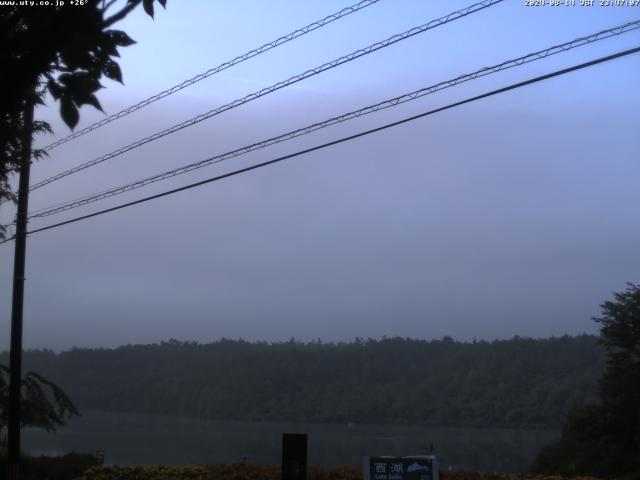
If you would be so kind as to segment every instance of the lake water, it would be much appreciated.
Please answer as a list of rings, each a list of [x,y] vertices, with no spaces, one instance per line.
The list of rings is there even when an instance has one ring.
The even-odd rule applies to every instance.
[[[64,428],[53,434],[35,429],[25,429],[23,436],[23,449],[31,455],[57,455],[72,451],[93,453],[97,450],[105,450],[105,464],[183,464],[230,463],[239,462],[245,456],[250,463],[276,464],[281,462],[281,433],[308,433],[308,448],[309,464],[327,466],[349,465],[360,466],[362,456],[426,454],[432,444],[442,469],[519,472],[527,470],[539,449],[557,437],[558,432],[538,430],[439,428],[401,426],[239,422],[235,421],[210,421],[195,419],[152,415],[85,412],[82,417],[74,419]]]

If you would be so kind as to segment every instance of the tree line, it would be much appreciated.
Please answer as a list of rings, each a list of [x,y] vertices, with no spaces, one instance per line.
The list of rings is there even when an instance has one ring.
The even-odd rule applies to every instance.
[[[358,339],[349,343],[295,342],[266,343],[224,339],[205,344],[172,340],[150,345],[128,345],[113,349],[76,348],[59,353],[46,350],[25,351],[24,367],[42,374],[62,387],[81,411],[92,410],[176,415],[213,419],[325,422],[382,423],[477,427],[527,427],[558,428],[571,409],[594,399],[605,355],[594,335],[543,339],[514,338],[500,341],[458,342],[448,337],[430,341],[398,338]],[[0,363],[7,363],[7,353],[2,353]]]

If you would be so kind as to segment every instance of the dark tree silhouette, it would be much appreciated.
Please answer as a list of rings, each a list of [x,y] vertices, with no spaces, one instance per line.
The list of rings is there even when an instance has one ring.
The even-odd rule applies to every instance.
[[[615,293],[615,301],[607,301],[602,304],[602,317],[593,319],[601,325],[600,343],[606,348],[607,356],[606,368],[599,382],[600,402],[576,410],[566,419],[561,438],[541,452],[534,468],[541,473],[559,473],[568,475],[585,474],[603,477],[619,477],[640,478],[640,286],[629,283],[626,292]]]
[[[62,426],[73,416],[79,415],[79,411],[69,397],[59,386],[40,375],[33,372],[28,372],[22,381],[21,427],[34,427],[43,428],[49,431],[54,431],[58,427]],[[8,421],[9,369],[5,366],[0,364],[0,435],[6,426]]]
[[[28,128],[23,119],[25,108],[31,102],[42,104],[45,93],[49,93],[60,105],[60,114],[65,123],[73,130],[79,119],[79,108],[86,104],[102,110],[95,93],[102,87],[99,81],[102,76],[122,82],[122,73],[115,58],[119,56],[118,49],[135,43],[125,32],[111,29],[112,25],[123,19],[141,3],[146,13],[153,17],[155,0],[88,0],[84,5],[52,7],[28,7],[18,5],[0,7],[0,200],[16,200],[9,184],[11,174],[19,169],[24,128]],[[46,122],[36,121],[33,126],[32,133],[52,131]],[[43,156],[43,151],[34,151],[34,157]],[[156,0],[164,7],[167,0]]]

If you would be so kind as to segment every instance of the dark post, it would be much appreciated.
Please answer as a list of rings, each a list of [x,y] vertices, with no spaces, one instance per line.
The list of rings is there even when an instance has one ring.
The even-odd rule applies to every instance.
[[[10,361],[10,376],[8,418],[8,452],[9,480],[17,480],[20,458],[20,428],[22,339],[25,261],[26,249],[26,236],[30,169],[31,159],[31,144],[32,140],[34,104],[31,97],[25,106],[24,119],[24,129],[22,141],[22,154],[20,172],[16,221],[14,268],[11,326]]]
[[[283,434],[282,459],[282,480],[306,480],[307,476],[307,434]]]

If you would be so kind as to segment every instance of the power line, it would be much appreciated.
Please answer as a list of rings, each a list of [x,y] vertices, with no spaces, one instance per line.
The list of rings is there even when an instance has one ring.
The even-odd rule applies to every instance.
[[[252,58],[338,20],[363,9],[380,1],[381,0],[365,0],[357,3],[294,31],[277,39],[221,64],[169,88],[161,92],[124,109],[46,146],[44,150],[49,151],[61,145],[86,134],[118,119],[128,115],[159,100],[175,93],[213,75]]]
[[[27,232],[31,234],[41,232],[132,206],[193,188],[273,164],[308,153],[352,140],[415,120],[476,101],[542,81],[639,52],[640,46],[594,60],[556,71],[524,81],[520,82],[435,109],[378,127],[299,151],[264,162],[240,169],[181,187],[106,209],[33,230]],[[0,243],[4,243],[12,239],[8,239]]]
[[[139,140],[133,143],[85,163],[53,176],[33,185],[30,190],[34,190],[65,177],[125,153],[150,142],[171,134],[231,109],[318,74],[409,38],[437,27],[443,25],[499,3],[505,0],[485,0],[435,20],[393,36],[364,48],[356,51],[315,68],[311,69],[229,103]]]
[[[636,20],[555,46],[519,57],[490,67],[485,67],[479,70],[372,105],[274,137],[231,151],[221,154],[124,185],[36,211],[29,218],[41,218],[85,205],[120,194],[210,165],[215,164],[263,148],[311,133],[321,129],[410,101],[465,82],[535,61],[585,45],[628,32],[640,28],[640,20]]]
[[[5,239],[1,241],[0,240],[0,245],[8,242],[15,239],[16,238],[15,235],[12,235],[12,236]]]

